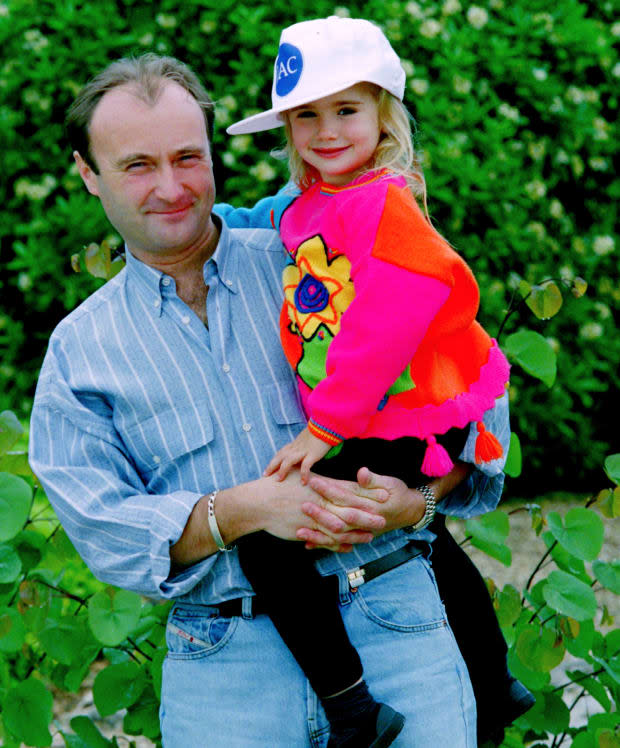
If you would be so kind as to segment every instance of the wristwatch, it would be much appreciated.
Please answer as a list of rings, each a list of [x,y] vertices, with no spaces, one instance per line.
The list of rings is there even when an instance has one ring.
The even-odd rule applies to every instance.
[[[436,498],[433,489],[428,485],[423,485],[415,489],[425,497],[425,511],[421,519],[413,525],[403,528],[408,532],[416,532],[424,528],[432,522],[436,511]]]

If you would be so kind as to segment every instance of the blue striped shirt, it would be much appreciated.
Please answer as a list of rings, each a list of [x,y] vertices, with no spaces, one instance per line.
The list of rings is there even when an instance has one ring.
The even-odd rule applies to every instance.
[[[188,602],[212,604],[251,593],[251,587],[240,570],[236,553],[218,553],[172,576],[169,549],[179,538],[196,502],[206,493],[256,479],[275,452],[294,437],[305,423],[293,376],[279,345],[278,317],[282,299],[281,274],[285,258],[277,233],[266,229],[229,229],[223,225],[218,247],[204,268],[209,329],[176,294],[174,279],[127,254],[127,267],[59,323],[51,338],[38,383],[32,415],[30,461],[68,535],[91,570],[100,580],[153,597],[181,598]],[[469,516],[495,507],[499,498],[504,476],[474,472],[442,507],[454,515]],[[323,573],[358,565],[402,546],[408,539],[405,531],[393,531],[347,554],[325,553],[318,563]],[[488,417],[502,422],[504,429],[493,428],[506,444],[508,432],[507,409],[497,406]]]

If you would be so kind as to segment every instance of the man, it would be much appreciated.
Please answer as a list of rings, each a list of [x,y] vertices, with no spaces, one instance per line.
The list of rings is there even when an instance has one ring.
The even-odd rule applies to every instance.
[[[437,745],[437,736],[454,746],[472,744],[474,707],[466,669],[449,631],[426,558],[419,553],[433,534],[411,528],[432,513],[423,495],[398,481],[361,471],[361,485],[315,477],[304,487],[295,472],[282,482],[261,474],[270,457],[302,428],[304,422],[292,374],[279,347],[277,320],[281,298],[280,274],[285,258],[275,231],[229,229],[212,212],[215,197],[209,137],[213,106],[193,73],[176,60],[149,55],[112,64],[84,88],[68,114],[68,129],[81,177],[125,241],[128,267],[63,320],[52,336],[37,388],[31,427],[31,461],[65,529],[96,576],[104,581],[154,597],[177,599],[168,627],[168,650],[162,692],[162,730],[165,746],[324,746],[327,728],[322,712],[240,570],[231,543],[258,530],[342,553],[323,553],[317,561],[320,572],[331,577],[343,605],[343,615],[377,692],[411,717],[397,745]],[[496,506],[504,476],[489,477],[460,465],[448,476],[429,483],[438,500],[463,481],[442,503],[442,509],[468,516]],[[490,413],[508,429],[504,404]],[[364,586],[364,575],[377,578]]]

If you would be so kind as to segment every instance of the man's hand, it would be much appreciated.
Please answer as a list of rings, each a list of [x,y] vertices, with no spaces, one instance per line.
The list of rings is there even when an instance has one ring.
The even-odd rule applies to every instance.
[[[308,483],[311,467],[319,460],[326,455],[331,445],[315,437],[306,426],[303,431],[292,441],[279,450],[270,461],[264,472],[265,477],[276,473],[278,481],[284,480],[294,466],[300,466],[301,481],[304,485]]]

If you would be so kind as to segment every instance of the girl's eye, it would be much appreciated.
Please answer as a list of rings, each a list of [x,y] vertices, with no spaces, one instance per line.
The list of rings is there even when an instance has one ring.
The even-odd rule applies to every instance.
[[[297,119],[299,119],[312,118],[316,116],[315,113],[310,110],[304,110],[306,111],[301,111],[297,113]]]
[[[356,113],[355,109],[351,107],[342,107],[338,112],[339,115],[350,115]]]

